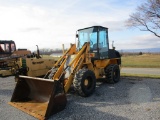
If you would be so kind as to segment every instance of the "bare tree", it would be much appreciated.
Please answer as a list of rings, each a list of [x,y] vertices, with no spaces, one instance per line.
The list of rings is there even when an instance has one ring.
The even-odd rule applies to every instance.
[[[155,36],[160,37],[160,0],[148,0],[140,6],[137,7],[136,12],[131,14],[129,19],[126,22],[126,26],[131,27],[136,27],[140,29],[142,31],[148,31],[154,34]]]

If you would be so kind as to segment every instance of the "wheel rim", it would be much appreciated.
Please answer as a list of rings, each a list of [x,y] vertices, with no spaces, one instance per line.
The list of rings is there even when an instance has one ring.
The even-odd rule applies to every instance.
[[[84,81],[84,85],[87,86],[88,86],[89,82],[88,79],[85,79]]]
[[[91,77],[89,75],[84,81],[84,87],[88,90],[92,88],[93,82]]]

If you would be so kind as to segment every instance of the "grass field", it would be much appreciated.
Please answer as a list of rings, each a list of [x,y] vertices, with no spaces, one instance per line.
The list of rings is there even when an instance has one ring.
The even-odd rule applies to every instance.
[[[142,55],[138,55],[126,56],[122,56],[122,67],[128,67],[143,68],[160,68],[160,53],[159,55],[157,54],[144,54]]]
[[[141,55],[132,55],[122,56],[122,67],[127,67],[142,68],[160,68],[160,54],[145,54]],[[46,59],[50,58],[53,58],[53,57],[52,57],[48,55],[42,55],[43,58],[48,58]],[[58,60],[59,57],[54,57],[55,58],[54,59]]]
[[[132,55],[122,56],[122,67],[126,67],[141,68],[160,68],[160,53],[159,55],[157,54],[145,54],[141,55]],[[121,73],[121,76],[125,76],[128,77],[126,76],[142,77],[152,78],[156,78],[160,79],[160,75],[153,75],[139,74],[135,74]],[[44,58],[53,58],[53,57],[46,55],[41,56]],[[55,58],[54,56],[54,59],[58,60],[58,57]]]

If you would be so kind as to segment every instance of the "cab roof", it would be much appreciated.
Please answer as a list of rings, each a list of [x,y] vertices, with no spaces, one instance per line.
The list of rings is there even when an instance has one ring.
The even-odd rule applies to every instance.
[[[86,29],[95,27],[96,28],[102,28],[109,29],[107,27],[99,26],[90,26],[92,27],[81,28],[83,29],[78,29],[78,31]]]

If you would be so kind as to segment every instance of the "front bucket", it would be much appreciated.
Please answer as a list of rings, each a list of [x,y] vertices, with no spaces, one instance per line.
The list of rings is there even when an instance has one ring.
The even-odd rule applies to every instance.
[[[39,119],[47,119],[52,115],[64,109],[66,105],[67,101],[64,91],[63,86],[59,81],[46,79],[30,77],[26,76],[19,76],[14,92],[11,99],[11,103],[10,101],[9,104],[31,115]]]

